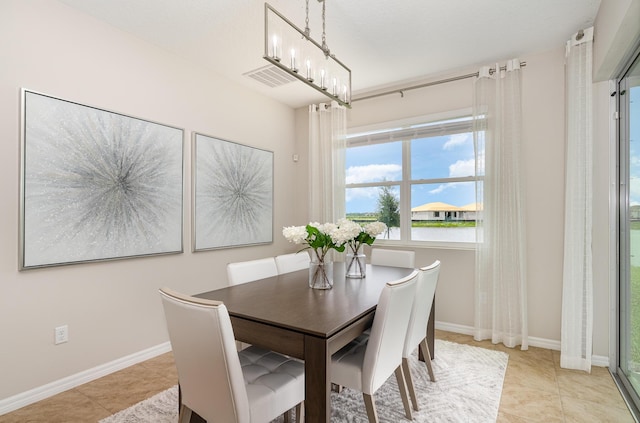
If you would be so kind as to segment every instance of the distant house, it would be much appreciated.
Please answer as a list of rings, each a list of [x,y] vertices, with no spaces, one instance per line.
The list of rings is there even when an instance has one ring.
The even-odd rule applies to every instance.
[[[459,208],[462,214],[461,220],[469,221],[478,219],[477,218],[478,211],[482,211],[483,207],[482,203],[473,203],[466,205]]]
[[[441,202],[434,202],[417,206],[411,209],[411,216],[413,221],[464,221],[475,220],[477,215],[478,210],[482,210],[482,203],[473,203],[460,207]]]
[[[440,202],[436,202],[432,203],[429,203],[412,208],[412,220],[433,221],[443,221],[458,220],[459,214],[459,207]]]
[[[634,206],[630,206],[630,219],[633,220],[640,220],[640,205],[632,205]]]

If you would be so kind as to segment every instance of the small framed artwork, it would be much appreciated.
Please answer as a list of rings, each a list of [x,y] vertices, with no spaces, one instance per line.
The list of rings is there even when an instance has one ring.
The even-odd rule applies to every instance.
[[[158,254],[179,253],[183,251],[183,130],[23,89],[22,96],[20,268],[25,269],[93,261],[126,258]]]
[[[195,133],[193,142],[194,168],[193,186],[194,192],[194,223],[193,238],[195,251],[270,243],[273,242],[273,152]]]

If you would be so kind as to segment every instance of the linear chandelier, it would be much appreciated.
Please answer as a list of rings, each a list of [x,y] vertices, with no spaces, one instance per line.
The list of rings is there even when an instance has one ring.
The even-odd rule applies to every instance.
[[[265,30],[264,59],[340,104],[349,108],[351,107],[351,71],[331,53],[326,41],[325,26],[325,0],[318,0],[322,5],[322,22],[323,28],[321,45],[311,38],[309,26],[309,0],[306,0],[306,26],[304,31],[300,29],[271,6],[265,2]]]

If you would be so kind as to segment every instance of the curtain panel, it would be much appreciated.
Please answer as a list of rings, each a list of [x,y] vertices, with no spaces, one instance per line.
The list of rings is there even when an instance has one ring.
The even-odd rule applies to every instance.
[[[346,109],[333,100],[330,104],[309,105],[309,221],[322,223],[327,222],[335,222],[340,218],[345,217],[345,165],[346,143]]]
[[[593,164],[592,151],[593,147],[592,120],[592,67],[593,27],[577,33],[567,42],[565,71],[567,128],[566,137],[564,251],[561,340],[561,368],[591,371],[593,316],[592,251],[592,185]]]
[[[482,205],[476,224],[477,234],[475,295],[474,338],[478,340],[490,339],[494,343],[502,343],[509,348],[520,345],[523,350],[528,348],[525,246],[525,214],[520,147],[521,143],[521,100],[520,61],[516,59],[508,61],[504,72],[497,63],[492,75],[488,66],[480,69],[478,78],[474,83],[473,109],[474,125],[474,141],[476,149],[477,202]]]

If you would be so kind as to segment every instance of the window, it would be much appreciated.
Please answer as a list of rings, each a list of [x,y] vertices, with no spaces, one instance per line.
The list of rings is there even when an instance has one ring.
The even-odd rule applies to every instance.
[[[467,114],[445,119],[423,118],[419,121],[386,123],[375,128],[360,128],[351,130],[347,138],[346,165],[346,210],[348,218],[360,222],[379,220],[386,222],[390,229],[388,233],[380,236],[379,240],[387,239],[401,243],[412,242],[444,244],[453,243],[475,243],[475,218],[480,208],[476,203],[475,155],[472,128],[472,119],[467,110]]]

